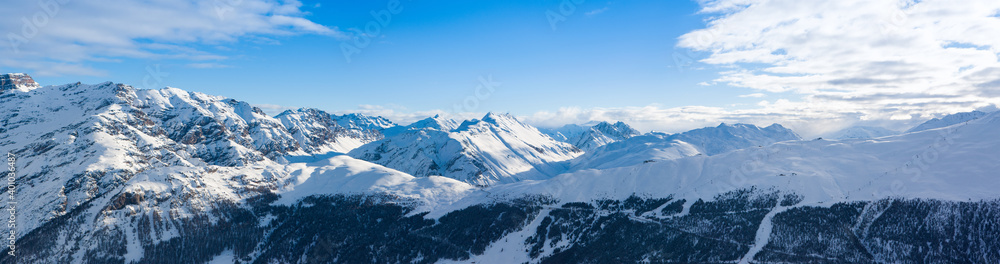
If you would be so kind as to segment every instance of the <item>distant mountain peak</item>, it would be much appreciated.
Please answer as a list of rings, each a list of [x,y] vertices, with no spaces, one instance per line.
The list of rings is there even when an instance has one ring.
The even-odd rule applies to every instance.
[[[554,140],[531,126],[521,122],[509,114],[488,113],[480,120],[467,120],[455,129],[428,129],[437,126],[450,126],[454,124],[453,120],[440,118],[427,118],[410,125],[410,129],[403,131],[391,131],[391,135],[381,140],[360,147],[347,154],[352,157],[372,162],[417,176],[439,175],[478,185],[490,185],[498,183],[508,183],[523,180],[548,178],[562,172],[566,168],[560,162],[574,158],[581,153],[571,145]]]
[[[510,121],[521,123],[514,116],[508,113],[502,113],[488,112],[482,119],[482,121],[497,124],[501,122],[512,122]]]
[[[977,119],[987,115],[987,112],[977,111],[973,111],[969,112],[964,112],[952,114],[939,118],[934,118],[925,122],[906,131],[907,133],[920,131],[944,127]]]
[[[349,129],[374,130],[381,131],[388,128],[399,126],[391,121],[380,116],[370,116],[360,113],[349,113],[342,115],[332,115],[332,117],[339,125]]]
[[[899,132],[880,127],[864,126],[852,126],[839,131],[832,134],[829,138],[844,139],[867,139],[878,138],[898,134]]]
[[[452,119],[443,118],[438,115],[433,116],[415,122],[411,124],[406,127],[408,129],[429,129],[445,131],[450,131],[455,129],[459,126],[458,122]]]
[[[709,127],[697,129],[677,134],[671,135],[669,139],[678,139],[692,144],[699,148],[701,152],[707,155],[715,155],[746,147],[760,145],[769,145],[776,142],[802,139],[799,135],[793,131],[777,124],[773,124],[763,129],[755,125],[739,123],[728,125],[723,123],[716,127]]]
[[[571,144],[580,149],[585,151],[589,151],[610,143],[620,141],[631,137],[640,135],[641,133],[624,122],[620,121],[611,122],[607,121],[602,121],[589,126],[585,125],[570,124],[562,127],[551,129],[544,129],[545,133],[554,139]]]
[[[0,94],[9,90],[19,90],[25,92],[41,87],[38,83],[33,80],[29,75],[22,73],[9,73],[5,74],[0,74]]]

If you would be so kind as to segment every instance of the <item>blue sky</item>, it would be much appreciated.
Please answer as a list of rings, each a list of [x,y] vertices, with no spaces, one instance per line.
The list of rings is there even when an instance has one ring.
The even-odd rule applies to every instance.
[[[42,1],[0,11],[6,36],[0,67],[5,72],[27,72],[42,84],[121,82],[144,88],[174,87],[244,100],[273,112],[286,108],[313,107],[334,112],[360,112],[382,115],[404,124],[435,113],[470,119],[488,111],[509,112],[540,126],[622,119],[644,130],[678,131],[722,122],[783,123],[804,134],[819,134],[854,124],[879,125],[899,130],[933,116],[993,106],[998,102],[991,73],[997,70],[997,40],[974,35],[997,33],[996,4],[985,0],[967,9],[948,6],[944,1],[823,1],[807,4],[785,1],[714,0],[710,1],[399,1],[399,11],[372,36],[365,26],[379,23],[371,12],[387,13],[389,1],[282,1],[246,0],[185,1],[138,1],[110,6],[97,1]],[[367,38],[372,41],[347,59],[342,47]],[[476,91],[484,79],[496,87],[490,92]],[[923,27],[948,21],[948,27]],[[37,33],[24,30],[27,22]],[[958,29],[969,35],[950,34]]]

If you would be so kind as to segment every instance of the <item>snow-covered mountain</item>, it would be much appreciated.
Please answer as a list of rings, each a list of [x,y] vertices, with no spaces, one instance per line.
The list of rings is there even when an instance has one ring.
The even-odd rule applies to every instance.
[[[138,90],[126,85],[107,82],[94,85],[74,84],[42,87],[28,91],[5,91],[0,97],[0,147],[16,156],[18,217],[17,236],[24,237],[47,225],[68,238],[51,244],[43,251],[67,258],[89,240],[110,239],[115,236],[136,235],[136,230],[125,231],[116,229],[118,225],[133,222],[138,218],[128,217],[136,211],[125,204],[147,199],[151,203],[164,205],[156,215],[183,220],[211,209],[218,203],[235,202],[242,195],[248,195],[277,186],[266,177],[243,176],[238,186],[209,175],[237,176],[239,169],[228,169],[280,159],[288,153],[300,151],[299,145],[277,120],[244,102],[169,88],[157,90]],[[71,226],[54,226],[54,221],[74,221]],[[156,179],[147,183],[137,184],[138,179]],[[156,240],[167,234],[149,234]],[[99,230],[119,232],[108,235]]]
[[[694,146],[702,153],[709,155],[714,155],[739,149],[743,149],[752,147],[769,145],[780,141],[797,140],[801,139],[795,132],[778,124],[773,124],[767,127],[762,128],[751,124],[740,124],[728,125],[723,123],[718,126],[697,129],[677,134],[671,135],[667,138],[671,140],[680,140],[688,143]]]
[[[574,145],[582,150],[589,151],[604,145],[615,142],[627,139],[642,134],[638,131],[620,121],[613,124],[606,122],[601,122],[580,134],[574,141]]]
[[[436,117],[350,151],[348,155],[324,153],[342,139],[338,131],[385,131],[397,129],[342,125],[336,117],[313,109],[302,109],[274,118],[241,101],[175,89],[143,90],[115,83],[77,84],[6,90],[0,93],[0,151],[11,151],[15,173],[14,188],[2,188],[5,199],[13,193],[16,201],[16,255],[7,247],[0,254],[0,263],[384,263],[966,263],[999,263],[1000,255],[1000,185],[996,149],[1000,148],[1000,112],[937,129],[855,141],[802,140],[782,126],[723,125],[676,134],[649,133],[608,144],[583,154],[570,144],[559,142],[508,115],[492,114],[456,125]]]
[[[695,146],[683,141],[671,138],[669,134],[655,132],[633,137],[620,141],[611,143],[595,149],[571,161],[571,171],[590,169],[605,169],[619,167],[624,167],[653,162],[676,159],[689,156],[693,156],[702,154]]]
[[[309,193],[347,192],[389,194],[396,198],[427,199],[440,202],[472,188],[469,184],[441,177],[417,178],[377,165],[343,156],[308,164],[287,162],[286,157],[316,154],[339,147],[356,132],[333,123],[326,113],[312,109],[289,112],[276,119],[245,102],[175,89],[144,90],[108,82],[94,85],[76,84],[43,87],[30,90],[8,90],[0,94],[0,148],[10,152],[16,171],[17,224],[13,231],[18,240],[18,262],[37,263],[81,262],[85,263],[132,262],[144,263],[171,262],[178,256],[200,263],[220,250],[209,255],[168,253],[175,246],[169,242],[197,237],[201,244],[214,238],[239,239],[231,233],[205,233],[215,226],[236,221],[233,209],[254,206],[257,201],[279,193],[293,198],[304,190],[298,185],[337,182],[338,177],[355,183],[368,182],[356,188],[327,188]],[[4,197],[8,197],[12,189],[4,188]],[[436,189],[432,196],[423,191]],[[10,257],[0,261],[9,264]],[[288,123],[293,133],[282,123]]]
[[[569,143],[584,151],[589,151],[607,144],[627,139],[631,137],[640,135],[641,133],[623,122],[619,121],[614,123],[605,122],[601,122],[595,125],[587,127],[573,124],[568,125],[555,129],[546,130],[545,133],[556,140]]]
[[[439,175],[479,185],[490,185],[532,179],[544,179],[555,175],[565,170],[567,165],[563,162],[580,155],[580,151],[568,144],[556,141],[529,125],[525,124],[508,114],[489,113],[480,120],[465,121],[453,130],[444,130],[450,127],[447,122],[433,118],[419,122],[412,128],[381,140],[364,145],[350,152],[350,156],[386,166],[418,176]]]
[[[332,119],[337,122],[337,124],[348,129],[363,131],[379,131],[398,126],[398,125],[380,116],[369,116],[358,113],[352,113],[348,114],[331,116]]]
[[[348,116],[335,116],[317,109],[304,108],[293,111],[289,109],[275,117],[293,136],[305,153],[315,153],[338,152],[345,153],[366,143],[382,139],[382,126],[374,125],[379,123],[365,121],[387,121],[380,118],[370,118],[359,115],[353,116],[358,118],[344,118]],[[340,121],[334,118],[341,118]]]
[[[577,138],[592,127],[592,125],[567,124],[561,127],[553,128],[539,128],[540,131],[551,137],[556,140],[569,143],[573,139]]]
[[[460,124],[459,122],[452,119],[444,118],[437,115],[414,122],[405,126],[397,126],[385,129],[381,132],[387,136],[394,136],[405,131],[414,130],[430,130],[450,132],[458,128]]]
[[[707,199],[717,194],[747,188],[772,188],[796,193],[813,203],[879,199],[893,197],[937,199],[959,201],[1000,198],[1000,182],[991,171],[1000,170],[1000,164],[988,160],[999,156],[992,150],[1000,146],[1000,137],[987,136],[1000,130],[1000,111],[968,123],[939,130],[931,130],[860,141],[812,140],[795,140],[737,150],[715,155],[699,155],[597,170],[584,170],[560,175],[547,181],[516,183],[493,188],[494,194],[502,189],[517,192],[526,192],[525,187],[557,193],[556,197],[565,201],[582,201],[604,194],[610,197],[625,198],[634,193],[644,193],[656,196],[669,195],[680,198],[686,194],[696,198]],[[578,184],[566,185],[560,181],[572,181]],[[629,140],[607,146],[625,145]],[[651,138],[648,134],[633,139]],[[665,148],[676,147],[664,144]],[[578,185],[587,182],[587,186]]]
[[[880,127],[864,126],[852,126],[836,132],[831,134],[831,138],[840,139],[869,139],[882,137],[894,135],[899,134],[899,132]]]
[[[906,133],[921,131],[938,128],[950,126],[956,124],[962,123],[977,119],[986,115],[987,113],[979,111],[974,111],[970,112],[964,112],[952,114],[945,116],[941,118],[934,118],[912,128],[906,131]]]
[[[443,118],[438,115],[436,115],[415,122],[405,127],[408,129],[412,129],[416,130],[427,129],[443,131],[451,131],[456,129],[459,127],[460,123],[452,119]]]
[[[716,127],[709,127],[697,129],[677,134],[669,134],[654,132],[640,136],[636,136],[610,143],[592,150],[572,161],[571,171],[590,169],[603,169],[629,166],[660,161],[677,159],[690,156],[719,154],[740,149],[767,146],[778,142],[799,139],[798,135],[788,129],[776,124],[763,128],[748,124],[739,124],[731,125],[721,124]]]

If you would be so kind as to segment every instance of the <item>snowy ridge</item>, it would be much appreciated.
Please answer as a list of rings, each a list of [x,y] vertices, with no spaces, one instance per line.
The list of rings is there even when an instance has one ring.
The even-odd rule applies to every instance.
[[[606,122],[602,122],[592,127],[581,134],[577,138],[572,140],[574,145],[578,148],[585,151],[589,151],[602,146],[630,138],[641,134],[639,131],[634,129],[623,122],[620,121],[613,124]]]
[[[440,117],[439,115],[434,115],[436,116],[426,118],[415,122],[405,127],[408,129],[415,130],[427,129],[443,131],[451,131],[456,129],[459,127],[460,123],[452,119],[448,119]]]
[[[573,124],[554,129],[548,129],[542,131],[556,140],[569,143],[584,151],[590,151],[605,145],[627,139],[631,137],[640,135],[641,133],[623,122],[619,121],[614,123],[605,122],[601,122],[595,125],[587,127]]]
[[[317,109],[302,108],[294,111],[288,110],[280,114],[276,117],[300,144],[305,153],[317,153],[336,152],[345,153],[364,144],[381,139],[383,135],[378,130],[369,128],[378,128],[378,126],[362,126],[354,125],[354,122],[342,122],[349,124],[351,128],[345,127],[335,120],[333,115]]]
[[[333,114],[332,119],[337,122],[341,126],[352,130],[371,131],[382,131],[382,130],[398,126],[398,125],[380,116],[369,116],[358,113],[351,113],[349,114],[340,115],[338,116]]]
[[[438,115],[436,115],[415,122],[406,126],[397,126],[388,128],[382,131],[385,136],[394,136],[406,131],[415,130],[429,130],[450,132],[458,128],[460,123],[452,119],[443,118]]]
[[[718,126],[696,129],[681,133],[671,135],[667,138],[680,140],[691,144],[698,148],[699,151],[707,155],[715,155],[739,149],[769,145],[777,142],[802,139],[795,132],[778,124],[773,124],[767,127],[762,128],[751,124],[740,124],[728,125],[723,123]]]
[[[920,131],[944,127],[950,126],[955,124],[962,123],[977,119],[986,115],[987,113],[979,111],[974,111],[970,112],[965,112],[952,114],[945,116],[941,118],[934,118],[912,128],[906,131],[907,133]]]
[[[339,155],[331,158],[310,163],[291,164],[286,168],[295,182],[279,192],[282,198],[275,203],[290,205],[305,197],[317,195],[379,193],[390,194],[402,198],[420,201],[420,211],[429,211],[439,206],[446,206],[476,190],[472,185],[453,179],[439,176],[417,177],[365,161],[354,159],[344,155]]]
[[[669,138],[669,135],[660,133],[649,133],[644,135],[632,137],[628,139],[608,144],[587,153],[572,161],[571,171],[587,169],[604,169],[629,166],[666,160],[670,160],[690,156],[700,155],[701,153],[696,147],[686,142]]]
[[[899,132],[894,131],[880,127],[860,126],[853,126],[836,132],[832,134],[831,138],[840,139],[870,139],[894,135],[899,134]]]
[[[507,183],[530,179],[544,179],[555,175],[565,170],[565,164],[559,163],[579,156],[579,151],[565,143],[555,141],[532,127],[522,123],[510,115],[489,113],[481,120],[466,121],[454,130],[448,131],[439,130],[433,126],[421,129],[417,127],[379,141],[364,145],[350,152],[350,156],[379,164],[418,176],[439,175],[479,185],[490,185],[498,183]]]
[[[648,194],[654,197],[673,195],[679,198],[710,199],[717,194],[751,187],[770,188],[805,195],[804,203],[813,204],[846,201],[870,201],[890,197],[938,199],[956,201],[997,199],[1000,182],[995,180],[992,171],[1000,170],[1000,163],[982,161],[984,157],[993,155],[992,149],[1000,148],[1000,138],[989,136],[1000,130],[1000,114],[994,113],[977,120],[947,129],[925,131],[865,141],[835,141],[817,140],[781,142],[773,145],[740,150],[713,156],[696,156],[601,170],[584,170],[560,175],[545,181],[529,181],[494,187],[491,193],[534,193],[549,194],[563,202],[588,201],[597,197],[623,199],[634,193]]]
[[[74,84],[39,88],[26,92],[16,92],[0,99],[0,106],[3,110],[2,132],[0,136],[0,147],[15,154],[18,160],[18,184],[22,187],[18,193],[26,210],[20,214],[25,223],[18,225],[18,233],[23,235],[47,220],[67,213],[84,204],[99,204],[118,194],[133,177],[161,168],[172,167],[204,168],[211,165],[240,166],[282,157],[288,152],[297,150],[297,144],[277,121],[245,103],[171,88],[159,90],[136,90],[129,86],[109,82],[95,85]],[[43,200],[36,197],[52,197]]]
[[[568,124],[561,127],[555,128],[540,128],[539,130],[549,136],[558,141],[570,143],[573,139],[577,138],[590,128],[592,126],[585,126],[574,124]]]

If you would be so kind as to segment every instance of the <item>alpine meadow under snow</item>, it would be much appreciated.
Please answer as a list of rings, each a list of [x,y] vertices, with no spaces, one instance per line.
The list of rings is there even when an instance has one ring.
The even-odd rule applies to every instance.
[[[663,262],[996,263],[1000,260],[1000,183],[997,179],[1000,113],[969,112],[932,120],[900,134],[859,127],[837,139],[805,139],[781,125],[724,124],[673,134],[653,132],[644,134],[622,122],[539,130],[509,114],[489,113],[479,119],[457,121],[435,116],[403,126],[377,116],[332,114],[316,109],[289,110],[272,117],[243,101],[171,88],[149,90],[113,83],[42,86],[25,81],[0,91],[0,146],[17,156],[17,262],[24,263],[172,263],[182,258],[187,263],[595,263]],[[7,248],[0,262],[14,263]]]

